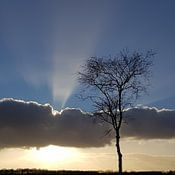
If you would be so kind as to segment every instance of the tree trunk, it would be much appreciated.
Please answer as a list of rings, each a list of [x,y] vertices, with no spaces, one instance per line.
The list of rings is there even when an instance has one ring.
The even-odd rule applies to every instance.
[[[120,148],[120,137],[119,133],[117,133],[116,138],[116,146],[118,158],[118,171],[119,175],[122,175],[122,154]]]
[[[122,102],[121,104],[122,98],[122,89],[120,89],[119,92],[119,120],[118,127],[116,129],[116,145],[118,157],[118,167],[119,175],[122,175],[122,154],[120,148],[120,129],[123,117],[122,106]]]

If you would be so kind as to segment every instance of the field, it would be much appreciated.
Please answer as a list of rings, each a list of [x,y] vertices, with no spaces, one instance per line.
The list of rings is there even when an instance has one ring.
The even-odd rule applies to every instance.
[[[5,170],[0,170],[0,175],[4,175],[2,174],[9,175],[41,175],[111,175],[118,174],[115,172],[105,172],[89,171],[53,171],[45,170],[29,169],[19,169],[15,170],[11,169],[8,170],[4,169]],[[160,172],[156,171],[158,172],[124,172],[123,175],[175,175],[175,171],[164,172]]]

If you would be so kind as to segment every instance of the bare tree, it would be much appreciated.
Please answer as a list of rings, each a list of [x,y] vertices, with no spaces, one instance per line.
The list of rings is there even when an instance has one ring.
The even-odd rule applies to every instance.
[[[86,97],[91,99],[95,107],[94,116],[99,118],[100,120],[109,124],[113,127],[107,132],[114,131],[115,133],[115,139],[116,147],[118,158],[118,168],[119,174],[122,174],[122,153],[120,147],[120,132],[121,126],[124,121],[123,113],[125,109],[135,102],[135,101],[141,93],[146,91],[150,76],[150,69],[152,65],[152,58],[154,55],[153,51],[147,51],[146,53],[142,53],[135,51],[131,53],[126,49],[125,49],[116,56],[112,57],[111,56],[105,57],[92,57],[87,59],[80,72],[78,72],[78,79],[81,85],[83,85],[84,92]]]

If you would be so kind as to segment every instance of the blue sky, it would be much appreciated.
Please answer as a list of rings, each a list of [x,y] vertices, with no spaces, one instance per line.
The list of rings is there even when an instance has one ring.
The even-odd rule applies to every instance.
[[[146,50],[153,49],[157,54],[154,61],[153,72],[153,76],[149,92],[149,96],[145,96],[137,102],[139,103],[164,108],[174,108],[175,94],[174,92],[175,86],[174,76],[175,72],[175,61],[174,57],[175,49],[175,24],[174,20],[175,14],[174,8],[175,4],[174,0],[165,1],[161,0],[157,1],[137,0],[130,1],[125,0],[111,1],[98,0],[94,1],[90,0],[59,1],[33,0],[27,1],[17,0],[13,1],[5,0],[1,0],[0,3],[0,63],[0,98],[11,97],[19,99],[36,101],[40,103],[49,103],[57,109],[64,107],[79,107],[85,110],[90,110],[91,106],[84,102],[80,102],[74,95],[79,93],[75,74],[83,61],[89,57],[94,55],[103,56],[111,54],[115,55],[122,49],[127,47],[131,50]]]

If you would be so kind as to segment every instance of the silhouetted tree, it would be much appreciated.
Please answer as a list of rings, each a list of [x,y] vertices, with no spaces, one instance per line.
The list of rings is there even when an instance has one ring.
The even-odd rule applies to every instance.
[[[116,146],[118,157],[118,168],[119,174],[122,174],[122,155],[120,147],[120,130],[122,123],[124,120],[123,114],[125,109],[134,103],[134,102],[142,92],[146,91],[150,76],[150,69],[152,65],[152,58],[154,55],[153,51],[147,51],[146,53],[142,53],[135,51],[131,53],[126,49],[125,49],[116,56],[100,57],[92,57],[86,60],[82,68],[78,74],[78,79],[81,85],[83,85],[84,92],[86,97],[91,99],[96,109],[94,112],[94,116],[99,118],[101,121],[106,122],[113,127],[107,132],[114,131],[115,133],[115,138]],[[90,91],[87,90],[90,89]]]

